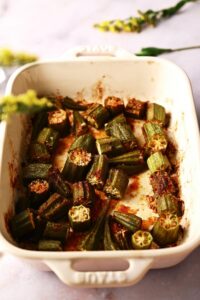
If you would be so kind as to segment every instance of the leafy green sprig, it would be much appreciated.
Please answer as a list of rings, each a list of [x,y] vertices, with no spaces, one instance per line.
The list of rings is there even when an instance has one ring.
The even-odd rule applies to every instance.
[[[9,49],[5,48],[1,48],[0,51],[0,66],[7,67],[13,66],[16,65],[21,65],[32,62],[36,61],[38,58],[37,56],[23,52],[14,52]]]
[[[134,17],[130,17],[126,19],[122,20],[118,19],[109,21],[104,21],[100,23],[94,25],[94,27],[102,31],[123,32],[140,32],[145,28],[148,26],[155,26],[162,20],[166,18],[168,18],[174,15],[186,4],[190,2],[194,2],[198,0],[181,0],[175,5],[171,7],[159,10],[158,11],[154,11],[150,9],[144,12],[138,10],[138,16]]]
[[[47,108],[53,107],[53,103],[48,99],[44,97],[42,98],[38,98],[35,91],[33,90],[28,90],[26,93],[22,94],[16,96],[12,95],[3,96],[0,100],[0,121],[5,120],[11,115],[15,113],[20,113],[31,114]]]
[[[134,54],[137,56],[158,56],[162,54],[174,52],[189,50],[196,49],[200,49],[200,45],[195,45],[197,46],[193,46],[178,48],[163,48],[149,47],[143,48],[137,53]]]

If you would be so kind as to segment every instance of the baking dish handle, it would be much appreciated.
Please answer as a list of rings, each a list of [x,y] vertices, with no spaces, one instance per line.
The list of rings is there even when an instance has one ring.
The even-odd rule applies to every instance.
[[[118,47],[112,46],[108,46],[104,45],[106,46],[79,46],[66,51],[66,53],[61,56],[61,59],[68,59],[84,57],[90,57],[94,56],[96,58],[95,59],[99,57],[116,58],[132,58],[136,56],[132,53],[124,49]]]
[[[45,260],[45,264],[56,274],[61,281],[70,286],[79,287],[105,287],[122,286],[126,286],[134,284],[141,280],[150,268],[153,262],[153,258],[136,258],[132,259],[127,259],[129,265],[127,270],[121,271],[77,271],[73,269],[73,264],[76,262],[72,260],[67,261],[59,260]]]

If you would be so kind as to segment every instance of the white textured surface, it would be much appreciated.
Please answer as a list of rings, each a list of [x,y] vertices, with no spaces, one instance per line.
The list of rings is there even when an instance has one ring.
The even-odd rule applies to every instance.
[[[117,0],[81,0],[61,0],[57,1],[49,0],[0,0],[0,47],[7,46],[14,49],[30,51],[37,54],[43,58],[50,58],[59,56],[72,47],[87,44],[94,45],[109,44],[119,46],[134,52],[145,46],[155,46],[169,48],[200,44],[200,24],[199,20],[200,10],[200,3],[192,4],[184,8],[180,14],[161,24],[155,29],[148,29],[140,34],[123,34],[101,33],[92,28],[92,24],[98,21],[120,17],[127,17],[134,14],[138,8],[144,10],[151,8],[158,9],[176,2],[169,0],[164,1],[132,0],[121,1]],[[177,299],[200,299],[199,279],[200,265],[200,252],[198,248],[193,254],[178,266],[168,269],[150,271],[140,283],[132,287],[115,289],[78,289],[70,288],[61,283],[54,274],[37,271],[20,260],[7,255],[0,258],[0,300],[19,299],[59,299],[77,300],[83,298],[88,300],[99,299],[117,300],[122,299]],[[162,56],[175,62],[186,71],[192,83],[197,111],[200,121],[200,87],[199,83],[200,65],[200,50],[183,52]]]

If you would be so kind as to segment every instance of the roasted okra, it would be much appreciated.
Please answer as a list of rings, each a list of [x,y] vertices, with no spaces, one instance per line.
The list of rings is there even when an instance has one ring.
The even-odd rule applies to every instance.
[[[157,103],[149,103],[133,98],[129,98],[126,107],[122,99],[112,95],[104,99],[104,104],[98,103],[77,102],[71,98],[59,96],[51,99],[53,105],[51,109],[36,114],[32,119],[32,131],[27,153],[23,161],[21,186],[22,194],[16,199],[15,214],[9,221],[10,231],[20,247],[42,251],[55,251],[128,250],[132,251],[163,248],[177,245],[181,240],[183,207],[178,179],[178,165],[169,152],[171,141],[168,132],[165,108]],[[135,210],[123,205],[121,199],[130,204],[135,203]],[[145,213],[145,205],[148,205],[148,214],[153,213],[153,219],[150,214],[150,224]],[[146,185],[152,187],[151,195],[146,195],[145,191]]]

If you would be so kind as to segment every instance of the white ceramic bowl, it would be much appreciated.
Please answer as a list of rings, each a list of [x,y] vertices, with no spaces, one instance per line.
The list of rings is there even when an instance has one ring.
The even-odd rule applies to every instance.
[[[6,93],[20,94],[28,89],[34,89],[42,95],[58,92],[63,95],[73,97],[82,96],[89,99],[107,95],[115,95],[121,97],[133,96],[139,99],[153,101],[160,103],[172,114],[170,129],[179,145],[181,195],[185,202],[185,213],[183,217],[183,225],[188,228],[182,243],[176,247],[156,250],[104,251],[72,252],[42,252],[25,250],[17,247],[7,230],[5,222],[5,216],[12,212],[16,190],[12,187],[15,182],[20,165],[21,149],[26,142],[23,138],[26,131],[26,118],[22,116],[14,116],[7,123],[3,122],[0,126],[2,143],[1,153],[0,188],[0,244],[2,253],[9,253],[27,260],[38,267],[48,268],[56,273],[63,282],[69,285],[85,287],[124,286],[133,284],[140,280],[150,268],[162,268],[172,266],[182,261],[200,242],[200,219],[199,215],[200,209],[200,190],[199,186],[200,170],[200,152],[199,133],[190,84],[186,74],[178,67],[172,63],[162,59],[149,57],[139,58],[123,50],[110,47],[83,47],[71,50],[60,60],[33,63],[18,69],[11,77],[7,85]]]

